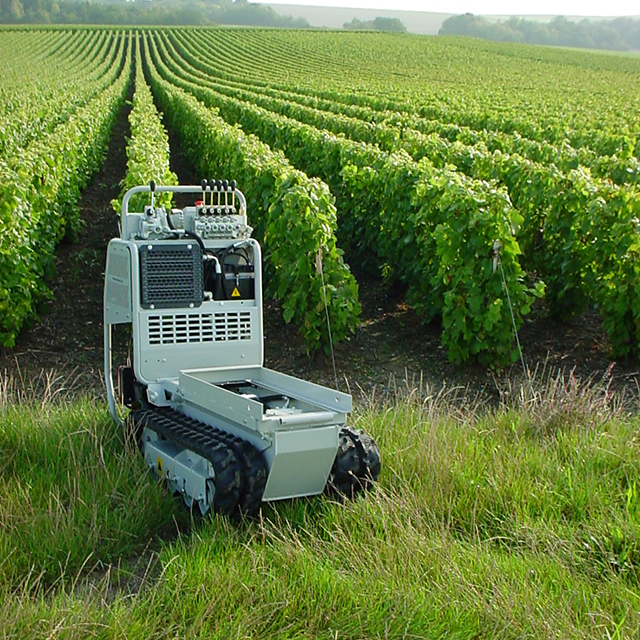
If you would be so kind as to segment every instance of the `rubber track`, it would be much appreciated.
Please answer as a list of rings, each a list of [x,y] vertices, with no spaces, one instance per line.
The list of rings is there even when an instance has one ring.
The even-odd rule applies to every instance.
[[[267,479],[267,467],[263,455],[247,441],[239,437],[179,413],[169,408],[160,408],[158,412],[165,412],[172,417],[177,418],[183,424],[208,433],[212,433],[231,449],[242,467],[241,484],[238,506],[240,515],[255,515],[259,508]]]
[[[267,477],[267,468],[263,455],[247,441],[207,424],[184,415],[172,409],[154,407],[144,410],[132,412],[135,424],[155,431],[158,435],[198,454],[207,459],[214,467],[216,491],[213,506],[214,512],[230,515],[254,515],[259,509]]]
[[[327,489],[329,495],[340,495],[344,497],[353,498],[359,493],[369,490],[377,479],[380,471],[380,454],[377,446],[373,438],[361,430],[354,430],[348,427],[344,427],[340,430],[339,439],[339,446],[331,472]]]
[[[360,467],[356,474],[360,481],[364,490],[368,490],[374,482],[378,479],[381,467],[379,450],[373,438],[362,430],[353,430],[348,427],[344,427],[341,431],[345,433],[349,439],[351,439],[357,449],[360,462]]]

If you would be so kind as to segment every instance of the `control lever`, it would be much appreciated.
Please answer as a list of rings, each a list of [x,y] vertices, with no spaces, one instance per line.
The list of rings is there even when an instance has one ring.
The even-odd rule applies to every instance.
[[[225,209],[224,213],[227,214],[228,212],[228,182],[225,178],[222,183],[223,188],[224,192],[224,201]]]
[[[210,180],[209,181],[209,189],[211,189],[211,207],[209,210],[209,215],[210,215],[216,212],[213,209],[213,192],[215,191],[216,187],[216,181],[212,179]]]
[[[207,181],[206,179],[202,179],[201,184],[202,191],[202,195],[203,209],[206,205],[206,197]]]

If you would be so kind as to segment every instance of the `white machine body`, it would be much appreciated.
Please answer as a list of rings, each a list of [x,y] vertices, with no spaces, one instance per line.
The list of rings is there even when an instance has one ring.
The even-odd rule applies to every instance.
[[[260,247],[247,223],[245,197],[232,186],[203,182],[202,186],[141,186],[128,191],[122,202],[121,236],[110,241],[107,253],[104,296],[105,376],[109,406],[114,419],[120,421],[113,380],[112,329],[115,325],[130,325],[132,344],[130,372],[137,398],[130,403],[148,408],[164,408],[250,443],[265,458],[267,475],[261,500],[266,501],[319,494],[325,489],[339,446],[339,434],[352,407],[352,396],[264,368],[262,276]],[[214,468],[206,457],[148,427],[143,431],[141,447],[148,465],[167,479],[175,491],[182,493],[187,504],[197,504],[203,513],[213,504],[217,478]],[[154,194],[167,191],[198,194],[202,201],[182,209],[165,210],[153,206]],[[142,212],[128,212],[128,204],[133,193],[149,192],[151,204]]]

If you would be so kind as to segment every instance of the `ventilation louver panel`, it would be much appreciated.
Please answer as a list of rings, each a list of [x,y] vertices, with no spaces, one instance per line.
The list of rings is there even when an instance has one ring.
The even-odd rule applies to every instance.
[[[230,341],[251,340],[252,335],[251,326],[251,313],[247,311],[227,311],[213,313],[165,314],[149,315],[148,320],[148,336],[150,345],[165,345],[222,342]]]
[[[141,307],[148,309],[160,309],[182,307],[199,307],[203,300],[203,276],[202,255],[200,247],[196,242],[184,242],[174,241],[166,243],[151,243],[140,246]]]

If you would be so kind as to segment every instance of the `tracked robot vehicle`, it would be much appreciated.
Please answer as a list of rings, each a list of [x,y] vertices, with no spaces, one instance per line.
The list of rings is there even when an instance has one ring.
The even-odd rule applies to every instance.
[[[148,466],[163,478],[170,490],[182,495],[187,506],[202,513],[254,515],[263,502],[320,494],[328,490],[351,496],[370,487],[380,471],[380,454],[372,437],[345,424],[353,403],[350,395],[273,371],[263,366],[263,294],[260,246],[247,223],[246,200],[233,181],[202,181],[201,186],[136,186],[123,197],[120,235],[108,244],[104,293],[104,369],[110,413],[134,435]],[[115,368],[112,362],[112,333],[115,325],[130,325],[131,355],[127,363]],[[167,210],[154,204],[155,193],[167,192],[195,194],[195,205]],[[149,192],[149,203],[142,212],[128,212],[129,202],[133,194]],[[121,420],[118,402],[130,410],[125,420]]]

